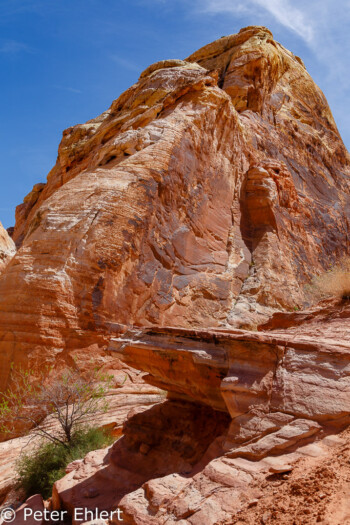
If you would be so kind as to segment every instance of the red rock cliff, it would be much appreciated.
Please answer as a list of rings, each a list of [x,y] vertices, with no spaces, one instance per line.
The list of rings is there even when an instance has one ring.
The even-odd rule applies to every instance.
[[[0,387],[7,385],[10,361],[32,365],[69,360],[73,353],[79,361],[106,348],[108,336],[121,324],[190,327],[227,326],[246,327],[275,310],[291,309],[304,303],[303,285],[316,272],[327,267],[339,256],[349,252],[350,170],[348,156],[324,96],[309,76],[301,60],[277,43],[265,27],[249,27],[209,44],[184,60],[162,61],[147,68],[136,83],[111,104],[111,108],[97,118],[64,131],[56,164],[49,174],[46,185],[36,185],[18,209],[14,238],[20,249],[0,277]]]

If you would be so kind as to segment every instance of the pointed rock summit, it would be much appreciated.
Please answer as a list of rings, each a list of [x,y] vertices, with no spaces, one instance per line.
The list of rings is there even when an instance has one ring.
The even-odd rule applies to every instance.
[[[34,367],[67,362],[74,356],[78,363],[103,353],[120,325],[192,327],[254,327],[275,312],[299,308],[306,304],[304,286],[314,274],[327,268],[349,251],[350,177],[349,156],[340,137],[324,95],[311,78],[301,60],[274,40],[269,29],[253,26],[213,42],[183,60],[164,60],[145,69],[138,82],[122,94],[100,117],[64,130],[56,164],[48,175],[46,184],[37,184],[17,209],[14,239],[19,249],[0,276],[0,385],[3,389],[9,380],[10,362]]]

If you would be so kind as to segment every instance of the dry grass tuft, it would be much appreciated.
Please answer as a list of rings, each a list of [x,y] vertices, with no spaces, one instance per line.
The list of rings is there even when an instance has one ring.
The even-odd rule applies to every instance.
[[[350,257],[342,259],[342,260],[324,273],[318,276],[314,277],[311,283],[308,287],[308,292],[314,299],[321,300],[326,298],[333,297],[345,300],[350,300]]]

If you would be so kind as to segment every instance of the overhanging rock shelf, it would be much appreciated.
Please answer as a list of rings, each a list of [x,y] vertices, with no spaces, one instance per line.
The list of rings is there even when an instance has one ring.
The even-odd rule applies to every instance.
[[[173,328],[160,328],[132,329],[111,340],[109,349],[117,354],[120,359],[129,365],[147,372],[146,381],[168,391],[171,397],[209,405],[214,409],[229,412],[232,420],[225,447],[228,451],[238,440],[243,442],[275,431],[282,427],[291,428],[291,434],[307,437],[328,426],[343,426],[350,412],[350,343],[319,340],[315,337],[300,336],[285,334],[276,336],[268,333],[237,330],[197,330]],[[258,424],[246,440],[239,437],[243,427],[253,426]]]

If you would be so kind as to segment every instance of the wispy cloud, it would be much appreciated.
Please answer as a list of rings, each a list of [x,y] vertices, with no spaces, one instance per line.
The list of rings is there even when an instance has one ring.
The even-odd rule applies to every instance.
[[[313,25],[313,19],[309,19],[303,11],[296,6],[296,2],[291,3],[289,0],[253,0],[253,3],[268,11],[278,22],[296,33],[307,42],[311,42],[314,38],[315,32]]]
[[[40,13],[45,6],[45,0],[1,0],[0,9],[0,17],[2,18],[20,14],[28,12],[35,12]]]
[[[54,85],[53,87],[56,89],[66,91],[77,94],[81,94],[82,92],[82,90],[78,89],[68,86]]]
[[[0,44],[0,52],[1,54],[14,55],[23,52],[29,53],[33,53],[33,49],[25,43],[13,40],[7,40],[1,43]]]
[[[210,16],[224,14],[234,22],[245,19],[249,23],[267,25],[275,35],[278,26],[286,29],[299,40],[300,44],[306,44],[309,50],[308,64],[311,69],[315,79],[325,91],[337,121],[346,135],[350,136],[348,113],[345,109],[350,90],[349,86],[350,52],[350,34],[348,29],[350,22],[350,0],[307,0],[243,0],[195,0],[195,9],[204,15]]]
[[[314,36],[314,30],[312,20],[308,19],[302,9],[297,6],[298,2],[287,0],[247,0],[243,2],[232,0],[204,0],[204,2],[200,2],[201,10],[208,13],[231,13],[232,15],[243,14],[249,14],[255,11],[267,12],[281,24],[298,35],[307,42],[311,42]]]
[[[131,61],[118,56],[114,54],[110,56],[112,60],[121,67],[132,71],[140,72],[142,68],[140,68],[140,66],[135,63]]]
[[[350,55],[344,51],[350,47],[350,36],[348,29],[350,22],[350,0],[337,0],[336,4],[331,0],[286,0],[228,0],[197,0],[196,7],[204,14],[231,14],[234,20],[239,15],[244,15],[268,26],[273,30],[275,22],[286,28],[302,40],[313,53],[317,61],[323,63],[328,70],[329,78],[337,79],[344,88],[348,85],[348,72],[350,65]]]

